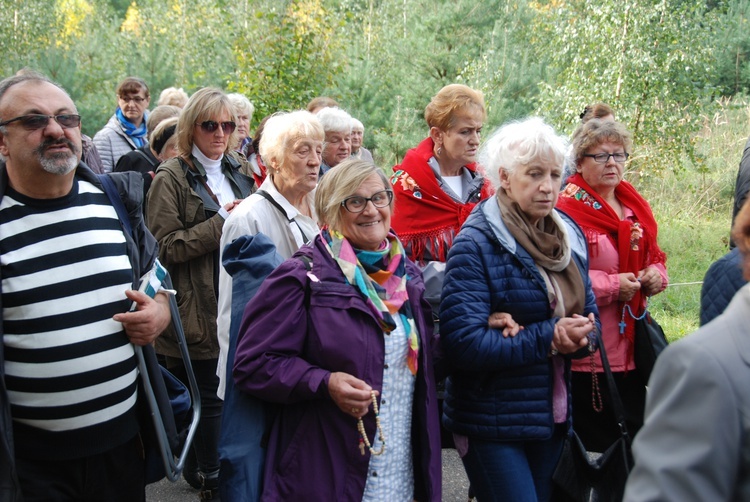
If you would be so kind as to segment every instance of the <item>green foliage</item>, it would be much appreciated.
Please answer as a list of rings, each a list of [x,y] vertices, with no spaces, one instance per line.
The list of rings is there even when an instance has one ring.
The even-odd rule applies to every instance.
[[[538,22],[540,51],[549,62],[554,76],[542,84],[540,112],[564,130],[571,131],[584,105],[601,100],[609,103],[616,111],[617,118],[628,125],[639,148],[632,164],[647,172],[658,172],[668,166],[677,169],[683,166],[686,159],[700,168],[701,158],[695,154],[694,137],[700,125],[700,118],[712,89],[711,85],[714,72],[711,39],[716,19],[701,2],[670,2],[666,0],[628,0],[621,2],[585,0],[571,0],[558,4],[540,5]]]
[[[731,0],[724,4],[725,8],[719,11],[720,18],[718,35],[716,37],[717,58],[716,69],[717,74],[716,83],[718,90],[722,95],[727,96],[750,92],[750,40],[747,36],[748,29],[750,29],[750,0]]]
[[[20,0],[1,0],[0,5],[0,55],[0,67],[3,75],[11,75],[20,69],[31,65],[30,57],[44,50],[52,44],[55,38],[57,20],[55,14],[55,10],[45,3]]]
[[[237,69],[229,89],[250,96],[256,108],[256,115],[259,119],[276,111],[304,108],[309,100],[319,94],[319,90],[329,87],[342,70],[342,59],[336,56],[343,41],[334,33],[340,26],[340,21],[318,0],[294,0],[286,2],[278,2],[269,7],[256,10],[250,29],[244,29],[244,21],[240,26],[234,42],[233,50],[237,61]]]
[[[347,73],[337,80],[331,94],[339,97],[350,112],[366,123],[365,146],[375,149],[376,159],[386,166],[398,163],[407,149],[413,147],[428,134],[423,117],[424,109],[434,94],[445,85],[458,81],[482,90],[485,94],[489,116],[487,129],[508,119],[525,115],[534,108],[537,80],[542,74],[543,62],[537,60],[524,42],[527,24],[533,14],[524,3],[511,0],[491,0],[480,2],[473,0],[370,0],[366,3],[355,0],[340,1],[339,11],[350,18],[342,36],[350,42],[347,59]]]
[[[711,263],[727,252],[735,180],[740,159],[750,128],[750,107],[745,100],[728,101],[724,100],[716,104],[717,111],[712,115],[703,117],[701,132],[696,138],[696,150],[708,158],[710,168],[704,172],[688,170],[661,173],[658,177],[640,177],[632,170],[627,176],[651,204],[659,224],[659,243],[668,256],[667,263],[671,284],[666,291],[652,299],[652,310],[670,339],[677,339],[697,329],[699,320],[700,300],[701,281]]]

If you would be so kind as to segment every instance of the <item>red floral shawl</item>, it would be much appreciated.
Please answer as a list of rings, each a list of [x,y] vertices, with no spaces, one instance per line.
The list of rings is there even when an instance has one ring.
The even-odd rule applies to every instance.
[[[631,184],[624,180],[615,188],[615,194],[619,201],[633,211],[636,221],[621,220],[615,211],[586,183],[581,174],[577,173],[570,177],[558,200],[557,207],[572,217],[582,228],[587,238],[590,253],[596,256],[597,250],[593,245],[596,241],[596,234],[607,234],[618,250],[620,273],[632,272],[637,276],[639,271],[651,264],[666,262],[666,255],[659,247],[657,241],[658,227],[649,204],[636,190]],[[639,315],[643,312],[644,299],[642,294],[639,290],[628,303],[635,314]],[[626,324],[625,335],[632,343],[634,335],[634,320],[629,316],[625,316]],[[620,302],[622,309],[625,302]]]
[[[392,221],[392,227],[406,248],[410,250],[410,258],[415,261],[422,261],[426,251],[430,252],[435,260],[446,262],[448,251],[456,234],[477,202],[462,204],[455,201],[440,188],[434,172],[427,162],[434,156],[433,152],[434,144],[432,139],[428,137],[415,148],[408,151],[401,164],[394,167],[391,181],[395,194],[395,209]],[[493,194],[489,182],[485,179],[480,196],[480,201]],[[477,169],[477,164],[464,166],[474,173]]]

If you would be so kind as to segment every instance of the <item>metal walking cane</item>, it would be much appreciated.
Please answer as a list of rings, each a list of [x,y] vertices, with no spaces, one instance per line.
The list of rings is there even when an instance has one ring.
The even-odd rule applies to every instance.
[[[144,393],[148,404],[166,477],[173,482],[179,479],[185,464],[201,415],[201,405],[198,385],[191,364],[184,333],[174,295],[170,294],[170,310],[180,353],[184,362],[188,380],[191,399],[192,416],[184,444],[180,452],[173,451],[169,439],[157,398],[155,394],[144,353],[143,346],[134,346],[137,359],[139,372],[142,380]],[[153,298],[161,285],[162,281],[171,286],[169,278],[165,270],[157,260],[152,269],[142,280],[140,290]]]

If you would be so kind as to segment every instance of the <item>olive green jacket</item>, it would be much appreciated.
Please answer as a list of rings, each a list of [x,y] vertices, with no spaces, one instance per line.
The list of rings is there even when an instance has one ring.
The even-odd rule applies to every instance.
[[[177,293],[177,301],[191,359],[201,360],[218,358],[219,349],[216,329],[218,287],[219,247],[224,218],[219,214],[220,206],[207,186],[204,168],[191,157],[189,161],[178,157],[160,164],[147,197],[147,225],[158,241],[160,262],[168,269]],[[244,174],[240,161],[230,156],[224,156],[222,168],[232,187],[236,198],[242,199],[254,192],[253,179]],[[157,339],[156,352],[167,356],[181,357],[174,333],[170,328]]]

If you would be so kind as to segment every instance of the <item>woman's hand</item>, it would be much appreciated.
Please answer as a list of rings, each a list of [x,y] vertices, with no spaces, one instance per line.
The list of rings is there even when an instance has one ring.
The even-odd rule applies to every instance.
[[[595,329],[595,319],[593,313],[590,313],[587,318],[576,314],[571,317],[565,317],[560,319],[555,325],[553,337],[552,348],[563,354],[568,354],[573,353],[588,345],[588,339],[587,335]]]
[[[495,312],[490,315],[488,322],[489,327],[495,329],[502,329],[502,334],[506,339],[508,336],[513,337],[520,331],[525,328],[514,321],[511,314],[503,312]]]
[[[661,291],[663,282],[662,277],[658,270],[654,266],[649,266],[638,273],[638,280],[640,281],[641,287],[644,291],[645,295],[650,296],[657,294]]]
[[[641,288],[642,284],[633,273],[620,273],[619,276],[620,284],[618,300],[626,302],[630,301],[638,290]]]
[[[236,199],[224,205],[223,207],[228,213],[232,212],[234,208],[242,202],[242,199]]]
[[[343,412],[356,418],[360,418],[366,414],[372,401],[371,393],[373,389],[365,382],[349,374],[341,372],[335,372],[330,374],[328,385],[329,393],[332,399]]]

